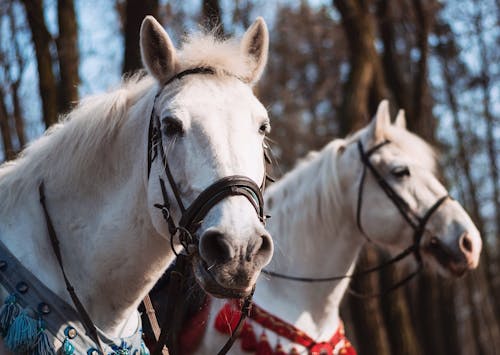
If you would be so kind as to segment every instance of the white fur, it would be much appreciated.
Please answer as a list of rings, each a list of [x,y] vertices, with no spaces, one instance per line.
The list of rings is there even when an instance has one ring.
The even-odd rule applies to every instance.
[[[298,166],[269,188],[265,195],[271,217],[267,226],[274,238],[276,246],[275,256],[267,269],[290,275],[309,277],[325,277],[350,274],[354,268],[358,253],[366,240],[356,225],[356,208],[359,182],[362,168],[356,141],[362,140],[366,150],[382,139],[388,139],[392,142],[370,158],[397,191],[422,215],[446,192],[444,188],[433,175],[435,164],[433,151],[425,142],[399,125],[390,125],[388,111],[382,107],[374,121],[368,126],[349,138],[335,140],[327,145],[322,151],[301,162]],[[339,324],[339,305],[348,284],[348,279],[339,282],[319,283],[314,284],[291,281],[263,275],[259,280],[254,298],[255,303],[266,310],[300,329],[318,341],[326,341],[333,335]],[[362,212],[362,224],[369,237],[381,246],[397,252],[412,244],[412,230],[369,173],[366,174]],[[473,269],[477,264],[481,247],[481,240],[478,231],[462,207],[455,201],[447,200],[430,220],[421,245],[427,244],[431,236],[436,235],[450,247],[457,243],[457,238],[465,231],[469,232],[474,248],[469,267]],[[213,327],[214,320],[221,303],[215,303],[212,307],[206,335],[199,354],[215,354],[227,339],[227,335],[220,334]],[[402,163],[409,165],[412,176],[403,182],[393,181],[385,168]],[[448,273],[429,254],[423,253],[424,263],[444,274]],[[277,339],[274,333],[266,331],[271,345],[276,346]],[[229,353],[242,354],[240,345],[237,341]],[[290,344],[286,339],[280,338],[286,352],[290,351]],[[262,329],[253,322],[257,337]],[[362,290],[369,293],[374,290]]]
[[[162,202],[157,178],[164,175],[159,157],[152,165],[151,179],[147,178],[147,131],[154,98],[160,86],[150,75],[142,79],[136,76],[114,91],[85,99],[58,124],[24,150],[18,159],[0,166],[0,238],[25,266],[58,295],[72,305],[49,241],[38,195],[38,184],[44,180],[48,207],[58,236],[67,274],[96,325],[111,337],[126,336],[135,330],[137,319],[131,316],[143,298],[174,258],[168,242],[169,236],[164,220],[153,204]],[[248,63],[242,56],[235,56],[236,43],[215,42],[209,35],[202,37],[190,38],[178,55],[179,68],[203,65],[216,66],[220,72],[216,75],[191,75],[164,88],[154,110],[162,119],[169,115],[177,117],[184,124],[184,135],[175,138],[163,137],[170,165],[186,206],[211,183],[224,176],[238,174],[248,176],[259,184],[264,177],[261,125],[267,118],[266,110],[253,95],[250,86],[237,79]],[[225,199],[210,211],[200,228],[200,232],[216,227],[227,232],[236,243],[245,244],[251,236],[267,235],[250,203],[242,196]],[[178,221],[180,215],[176,204],[171,207]],[[256,267],[252,279],[256,279],[261,267]],[[214,46],[212,51],[204,46]]]

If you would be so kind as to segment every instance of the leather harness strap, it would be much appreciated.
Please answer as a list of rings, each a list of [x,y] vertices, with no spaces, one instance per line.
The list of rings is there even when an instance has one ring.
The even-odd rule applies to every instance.
[[[143,301],[147,316],[155,338],[156,342],[158,342],[161,333],[161,329],[157,319],[155,310],[150,297],[148,293],[144,298]],[[164,345],[161,350],[162,355],[169,355],[169,352],[166,346]]]
[[[218,203],[225,198],[232,196],[244,196],[253,206],[260,220],[264,225],[266,219],[263,208],[264,201],[262,194],[267,176],[265,172],[260,188],[253,180],[245,176],[236,175],[223,177],[213,183],[200,193],[194,201],[186,208],[182,200],[180,190],[173,176],[163,145],[160,119],[155,113],[154,107],[163,87],[185,76],[193,74],[215,75],[215,69],[207,67],[202,67],[185,70],[179,73],[167,81],[155,97],[148,130],[148,155],[147,176],[150,180],[152,163],[159,155],[161,159],[163,170],[182,216],[177,224],[174,220],[171,211],[171,206],[165,182],[160,175],[159,180],[163,200],[162,204],[158,203],[153,206],[160,209],[169,229],[171,247],[175,255],[183,260],[198,248],[198,237],[196,232],[207,213]],[[176,331],[178,324],[174,324],[176,317],[172,320],[166,319],[163,323],[153,355],[160,355],[165,343],[173,343],[169,340]],[[182,289],[184,270],[173,270],[178,276],[179,287],[170,287],[172,295]],[[234,333],[218,354],[225,355],[238,335]],[[174,247],[174,239],[176,235],[183,248],[183,253],[178,253]],[[155,312],[148,311],[148,316],[152,325],[157,322]],[[265,162],[269,159],[267,150],[264,144],[264,172],[265,170]],[[245,299],[246,308],[250,307],[252,294]],[[240,321],[242,323],[248,312],[243,309]],[[177,269],[179,263],[185,265],[184,261],[175,264]],[[168,299],[175,300],[179,298],[175,296]],[[175,354],[176,348],[169,350]],[[181,309],[180,305],[176,310]]]
[[[66,274],[63,263],[59,240],[56,233],[45,202],[45,197],[44,184],[42,180],[39,186],[39,195],[46,222],[47,229],[53,250],[61,270],[67,290],[73,302],[75,307],[81,318],[81,320],[90,338],[95,342],[102,354],[104,354],[103,348],[96,328],[90,317],[90,316],[81,302],[76,293]]]

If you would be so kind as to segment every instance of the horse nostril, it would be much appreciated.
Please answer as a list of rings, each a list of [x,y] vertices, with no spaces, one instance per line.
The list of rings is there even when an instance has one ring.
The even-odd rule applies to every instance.
[[[225,263],[234,258],[235,254],[234,249],[228,241],[226,235],[218,231],[214,230],[212,231],[208,231],[201,236],[200,241],[200,253],[202,257],[206,262],[210,264],[214,264],[218,263],[220,264]]]
[[[258,253],[263,252],[263,253],[267,253],[272,251],[272,243],[271,238],[267,235],[262,235],[261,237],[262,243],[259,249]]]
[[[262,261],[263,264],[267,264],[269,261],[272,255],[273,249],[273,243],[271,238],[268,234],[264,234],[259,237],[259,240],[256,244],[254,250],[254,257],[259,259],[259,265]]]
[[[472,253],[473,249],[473,245],[471,240],[467,232],[460,237],[459,243],[460,247],[460,248],[465,254]]]

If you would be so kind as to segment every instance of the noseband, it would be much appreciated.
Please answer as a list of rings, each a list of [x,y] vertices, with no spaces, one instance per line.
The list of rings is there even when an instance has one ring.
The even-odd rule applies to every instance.
[[[207,213],[218,203],[227,197],[240,195],[245,197],[253,206],[261,222],[265,225],[265,220],[262,191],[264,190],[266,177],[264,164],[264,178],[260,187],[248,177],[239,175],[226,176],[214,182],[199,194],[197,198],[186,208],[182,200],[179,188],[173,177],[167,157],[163,146],[160,120],[154,109],[157,100],[160,95],[162,88],[155,97],[151,114],[148,132],[148,180],[150,179],[151,167],[159,152],[167,179],[181,213],[181,217],[178,223],[174,221],[171,211],[171,207],[164,179],[160,175],[159,180],[163,199],[163,203],[153,205],[160,210],[169,228],[171,246],[174,253],[178,255],[174,248],[173,238],[178,232],[180,243],[188,254],[193,250],[193,245],[196,251],[198,244],[198,238],[196,232]],[[215,69],[208,67],[200,67],[180,72],[167,81],[163,87],[188,75],[200,74],[215,75]],[[266,161],[266,147],[264,146],[265,156]]]
[[[357,225],[362,234],[368,241],[373,242],[365,232],[361,223],[361,213],[363,198],[364,185],[367,169],[372,173],[379,185],[414,231],[413,236],[413,244],[394,257],[376,266],[348,275],[342,275],[329,277],[319,278],[300,277],[283,274],[267,270],[262,270],[263,273],[276,277],[295,281],[306,282],[325,282],[338,281],[347,278],[353,278],[365,275],[382,269],[403,259],[409,255],[413,254],[418,264],[418,268],[410,274],[397,282],[382,293],[376,294],[364,295],[351,290],[354,295],[360,297],[371,297],[383,295],[394,290],[410,280],[420,272],[423,266],[420,251],[420,244],[428,222],[432,216],[438,209],[449,197],[448,195],[443,196],[436,201],[422,217],[416,212],[409,205],[382,176],[371,162],[370,157],[378,150],[391,142],[386,140],[365,151],[360,140],[357,143],[358,149],[363,167],[358,189],[358,193],[356,219]]]

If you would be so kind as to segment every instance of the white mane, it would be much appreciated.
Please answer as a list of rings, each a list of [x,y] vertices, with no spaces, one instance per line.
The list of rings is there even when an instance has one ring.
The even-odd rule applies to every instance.
[[[276,217],[274,223],[285,223],[290,220],[300,220],[309,221],[320,220],[324,223],[331,223],[330,230],[335,230],[337,226],[333,225],[336,219],[331,218],[331,211],[339,211],[342,195],[339,179],[339,173],[336,166],[335,161],[340,149],[350,144],[355,144],[366,132],[368,127],[357,132],[353,135],[345,139],[335,139],[318,152],[310,152],[303,158],[299,160],[295,168],[286,174],[276,183],[270,186],[266,194],[266,202],[271,211],[273,216],[277,214],[284,214]],[[406,130],[391,125],[385,132],[385,137],[398,147],[403,153],[417,165],[433,172],[436,170],[436,154],[432,147],[418,136]],[[276,245],[278,248],[286,243],[290,243],[296,246],[298,242],[287,238],[279,238],[280,245]],[[287,226],[283,225],[276,228],[282,231],[286,230]],[[273,206],[280,206],[281,210],[274,211]],[[306,209],[298,207],[304,205],[313,206]],[[302,247],[306,248],[311,244],[307,243]],[[314,191],[310,190],[312,186],[316,187]],[[293,194],[294,198],[290,198],[289,194]],[[287,203],[281,203],[286,199]],[[311,230],[312,235],[316,232]]]
[[[223,41],[212,34],[197,32],[186,38],[178,55],[181,66],[180,71],[190,68],[209,66],[221,73],[229,73],[234,76],[241,78],[246,78],[251,76],[251,70],[255,65],[253,57],[246,54],[241,50],[239,40],[232,38]]]
[[[335,160],[339,150],[346,141],[342,139],[336,139],[324,147],[321,151],[309,153],[304,159],[300,160],[296,167],[283,176],[279,181],[271,185],[265,195],[267,205],[271,212],[273,223],[283,223],[285,224],[276,228],[284,232],[288,226],[284,225],[290,220],[300,220],[309,221],[319,219],[327,223],[335,223],[331,216],[331,211],[340,209],[339,176],[336,170]],[[297,241],[287,238],[279,238],[280,247],[284,247],[284,243],[290,243],[296,245]],[[304,205],[313,206],[306,209],[299,207]],[[276,206],[280,206],[280,210],[272,209]],[[305,247],[311,247],[309,243],[305,243]],[[331,225],[333,231],[337,226]],[[280,202],[286,199],[287,204]],[[311,230],[311,234],[315,234],[315,230]],[[305,235],[303,239],[309,239]],[[289,197],[293,194],[293,199]],[[311,190],[312,185],[315,189]]]
[[[60,118],[60,122],[49,128],[43,136],[34,141],[22,151],[17,159],[0,165],[0,185],[2,208],[7,208],[24,190],[38,184],[42,176],[46,179],[63,179],[75,184],[81,172],[90,169],[98,176],[110,167],[96,162],[96,157],[105,155],[107,148],[129,116],[128,112],[133,106],[135,110],[141,110],[146,126],[156,89],[152,90],[156,83],[151,76],[139,73],[126,80],[116,89],[107,93],[91,96],[82,100],[75,109]],[[180,66],[179,71],[194,67],[205,66],[213,67],[217,71],[243,77],[248,74],[250,57],[244,55],[240,49],[238,41],[231,39],[224,41],[219,40],[212,34],[196,33],[187,37],[178,54]]]

